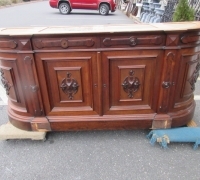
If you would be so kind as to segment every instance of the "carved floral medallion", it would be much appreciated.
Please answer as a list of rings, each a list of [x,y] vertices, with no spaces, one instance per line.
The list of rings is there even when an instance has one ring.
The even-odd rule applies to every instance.
[[[61,89],[62,87],[62,91],[66,94],[67,94],[69,99],[72,100],[74,96],[74,93],[75,95],[78,91],[78,88],[79,86],[76,80],[72,78],[71,77],[71,73],[67,72],[67,77],[63,79],[60,87]]]
[[[195,90],[195,83],[196,83],[199,76],[200,66],[200,62],[198,62],[194,71],[192,75],[189,80],[189,82],[191,86],[191,90]]]
[[[4,75],[4,72],[2,68],[0,68],[1,77],[1,81],[3,85],[6,90],[6,94],[9,95],[9,91],[12,86],[9,82],[8,79],[7,81]]]
[[[140,86],[140,82],[138,78],[133,76],[134,75],[134,71],[132,70],[129,71],[129,76],[125,78],[122,84],[123,88],[123,90],[127,93],[129,98],[133,98],[135,92],[137,92]]]

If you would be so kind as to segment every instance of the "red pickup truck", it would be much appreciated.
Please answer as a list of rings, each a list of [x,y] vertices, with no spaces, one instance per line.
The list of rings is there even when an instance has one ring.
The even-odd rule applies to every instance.
[[[58,8],[61,14],[68,14],[74,9],[84,9],[95,10],[99,10],[99,13],[102,15],[106,15],[110,12],[108,11],[114,12],[116,9],[116,5],[114,1],[115,0],[49,0],[49,3],[52,8]]]

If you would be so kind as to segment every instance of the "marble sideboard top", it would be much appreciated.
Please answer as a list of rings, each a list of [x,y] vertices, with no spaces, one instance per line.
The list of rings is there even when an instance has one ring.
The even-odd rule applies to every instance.
[[[166,31],[178,31],[193,30],[200,29],[200,22],[198,21],[193,21],[191,22],[186,22],[166,23],[156,23],[142,24],[112,25],[103,25],[83,26],[61,26],[41,27],[25,27],[15,28],[17,27],[9,28],[0,28],[0,35],[32,35],[53,34],[63,34],[94,33],[107,33],[128,32],[135,32]]]

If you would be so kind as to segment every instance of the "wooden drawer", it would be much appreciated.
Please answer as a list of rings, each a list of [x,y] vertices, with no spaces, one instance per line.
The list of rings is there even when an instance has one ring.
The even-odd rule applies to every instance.
[[[165,43],[165,36],[160,34],[156,35],[138,35],[130,34],[125,36],[123,35],[118,35],[120,36],[113,35],[115,36],[109,35],[105,36],[101,38],[101,47],[106,48],[114,48],[135,47],[146,47],[159,46],[163,46]]]
[[[34,37],[33,40],[33,49],[36,50],[57,50],[74,49],[89,49],[96,48],[97,46],[97,39],[96,37],[84,36],[86,37],[68,36],[61,36],[59,37],[45,38],[45,37],[41,39],[40,37]]]
[[[14,52],[19,51],[32,51],[31,41],[30,39],[31,37],[26,36],[22,37],[20,36],[16,37],[12,37],[8,36],[9,37],[4,37],[0,38],[0,51],[10,51]]]
[[[0,50],[16,50],[18,47],[18,41],[14,39],[10,38],[0,38]]]

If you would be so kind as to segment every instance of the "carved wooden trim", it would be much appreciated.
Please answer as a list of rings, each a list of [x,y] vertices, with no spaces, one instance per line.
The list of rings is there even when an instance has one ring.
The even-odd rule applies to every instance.
[[[193,43],[200,41],[200,35],[186,35],[181,38],[181,42],[184,44]]]
[[[18,46],[17,42],[13,41],[15,40],[10,40],[8,41],[0,41],[0,48],[9,48],[14,49]]]
[[[30,40],[31,39],[22,39],[18,41],[20,49],[20,51],[23,51],[32,50],[32,46]]]
[[[195,89],[195,83],[196,83],[199,76],[200,66],[200,62],[198,62],[196,66],[196,68],[193,73],[189,80],[188,80],[191,86],[191,90],[194,91]]]
[[[41,58],[42,61],[62,61],[77,60],[88,60],[92,58],[90,56],[86,57],[88,56],[84,57],[62,57],[48,58]]]
[[[77,40],[70,40],[66,39],[63,39],[59,40],[37,40],[34,42],[35,46],[39,49],[51,47],[63,47],[61,48],[65,49],[69,47],[79,47],[81,46],[92,47],[95,43],[93,39]]]
[[[98,107],[99,115],[102,116],[103,116],[103,100],[102,85],[103,87],[102,80],[102,76],[101,72],[102,68],[102,63],[101,59],[102,61],[101,56],[102,56],[101,52],[97,52],[97,76],[98,78],[97,82],[98,94],[97,98],[98,97],[99,106]]]
[[[33,105],[34,111],[34,116],[42,116],[44,112],[43,111],[42,106],[40,102],[40,95],[38,93],[39,88],[37,84],[36,86],[36,81],[35,79],[33,65],[33,61],[32,57],[28,56],[25,56],[24,59],[25,69],[27,77],[28,83],[30,83],[26,85],[25,88],[26,89],[28,90],[27,95],[31,97]]]
[[[107,46],[107,47],[111,46],[120,45],[127,45],[131,46],[142,45],[159,45],[163,42],[163,38],[160,36],[155,36],[157,37],[147,38],[140,38],[136,37],[122,38],[105,38],[103,41],[103,45]]]
[[[79,86],[76,80],[72,78],[71,77],[71,73],[67,72],[67,77],[63,79],[60,87],[61,89],[62,87],[62,91],[66,94],[67,94],[69,99],[72,100],[75,93],[76,94],[78,92],[78,88]]]
[[[17,67],[17,59],[15,58],[9,58],[1,57],[0,60],[0,67],[4,73],[6,77],[7,81],[8,81],[12,88],[10,89],[9,90],[9,94],[6,95],[9,95],[9,100],[10,100],[14,102],[21,103],[21,98],[20,91],[22,91],[18,89],[19,87],[17,85],[17,79],[19,79],[19,71]],[[6,64],[2,63],[5,62]]]
[[[1,77],[1,81],[3,85],[3,86],[6,90],[6,94],[9,95],[9,91],[12,86],[6,78],[5,78],[3,69],[1,67],[0,69]]]
[[[133,76],[134,75],[134,71],[132,70],[129,71],[129,76],[125,78],[122,84],[123,88],[123,89],[127,94],[128,92],[128,97],[131,98],[133,98],[135,92],[137,92],[140,86],[140,82],[138,78]]]
[[[189,98],[193,96],[192,93],[193,95],[194,90],[190,89],[192,88],[190,82],[197,65],[199,61],[199,54],[185,54],[181,56],[182,61],[181,62],[181,71],[185,72],[182,75],[183,79],[181,88],[180,89],[180,98]]]
[[[106,46],[119,45],[128,45],[133,46],[137,45],[137,38],[133,37],[129,37],[131,38],[120,38],[116,39],[106,38],[103,40],[103,44]]]
[[[162,101],[160,105],[160,112],[167,112],[169,105],[169,101],[171,89],[171,87],[175,85],[175,82],[173,82],[173,77],[175,62],[175,54],[173,52],[169,52],[166,57],[166,61],[165,70],[166,68],[164,75],[164,81],[162,83],[163,90],[162,95]]]
[[[29,64],[32,65],[32,58],[30,56],[26,56],[24,59],[25,64]]]
[[[179,36],[178,35],[174,35],[172,34],[167,36],[166,45],[169,46],[177,46],[179,41]]]
[[[167,70],[165,80],[164,82],[163,80],[162,87],[166,89],[173,85],[175,85],[175,82],[170,82],[172,81],[171,77],[173,76],[171,75],[173,72],[171,68],[173,65],[174,67],[175,59],[175,54],[171,52],[170,51],[167,55],[167,68],[166,68]]]

